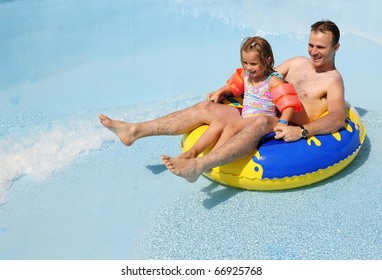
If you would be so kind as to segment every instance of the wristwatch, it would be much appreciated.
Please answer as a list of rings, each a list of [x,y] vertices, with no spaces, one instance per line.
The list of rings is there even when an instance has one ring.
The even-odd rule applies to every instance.
[[[300,125],[301,130],[301,134],[303,139],[307,139],[309,136],[309,132],[304,126]]]

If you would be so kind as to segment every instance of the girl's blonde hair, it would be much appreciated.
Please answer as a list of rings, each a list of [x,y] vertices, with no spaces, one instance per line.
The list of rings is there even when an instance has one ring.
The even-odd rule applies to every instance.
[[[264,73],[267,77],[269,75],[273,72],[275,72],[274,67],[274,59],[273,52],[271,46],[268,41],[261,37],[256,36],[254,37],[249,37],[244,39],[242,45],[241,44],[240,55],[242,60],[242,53],[243,51],[247,52],[254,51],[258,52],[258,53],[260,57],[260,64],[266,67],[266,69]]]

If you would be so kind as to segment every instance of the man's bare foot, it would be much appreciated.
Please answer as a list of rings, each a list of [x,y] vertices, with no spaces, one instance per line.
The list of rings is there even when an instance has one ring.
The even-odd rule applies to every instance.
[[[104,126],[116,134],[119,138],[122,143],[128,146],[132,145],[133,143],[136,139],[134,135],[135,129],[133,125],[129,123],[123,122],[124,121],[113,120],[106,116],[102,114],[99,114],[99,119],[103,126]]]
[[[169,171],[178,176],[182,177],[187,180],[187,181],[192,183],[196,181],[202,173],[198,170],[197,165],[195,159],[185,159],[177,157],[178,158],[172,158],[168,156],[164,155],[161,156],[162,161],[165,165]]]

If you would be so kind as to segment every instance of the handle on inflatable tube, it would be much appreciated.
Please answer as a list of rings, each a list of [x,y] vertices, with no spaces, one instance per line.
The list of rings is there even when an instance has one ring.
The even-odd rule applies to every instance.
[[[230,79],[227,80],[227,84],[230,90],[233,94],[234,96],[238,96],[243,94],[244,92],[244,87],[243,72],[243,68],[238,68],[233,74]]]
[[[303,109],[294,87],[293,84],[289,83],[283,83],[274,88],[270,90],[272,94],[274,102],[279,111],[282,112],[285,108],[292,107],[293,107],[295,112],[300,111]]]

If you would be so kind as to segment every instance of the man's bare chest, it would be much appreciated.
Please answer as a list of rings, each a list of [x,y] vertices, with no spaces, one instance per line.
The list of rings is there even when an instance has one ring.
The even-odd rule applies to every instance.
[[[290,76],[288,81],[294,84],[296,90],[300,100],[311,99],[319,99],[323,98],[326,94],[327,82],[323,77],[318,77],[305,72],[300,72],[299,74],[295,74]]]

